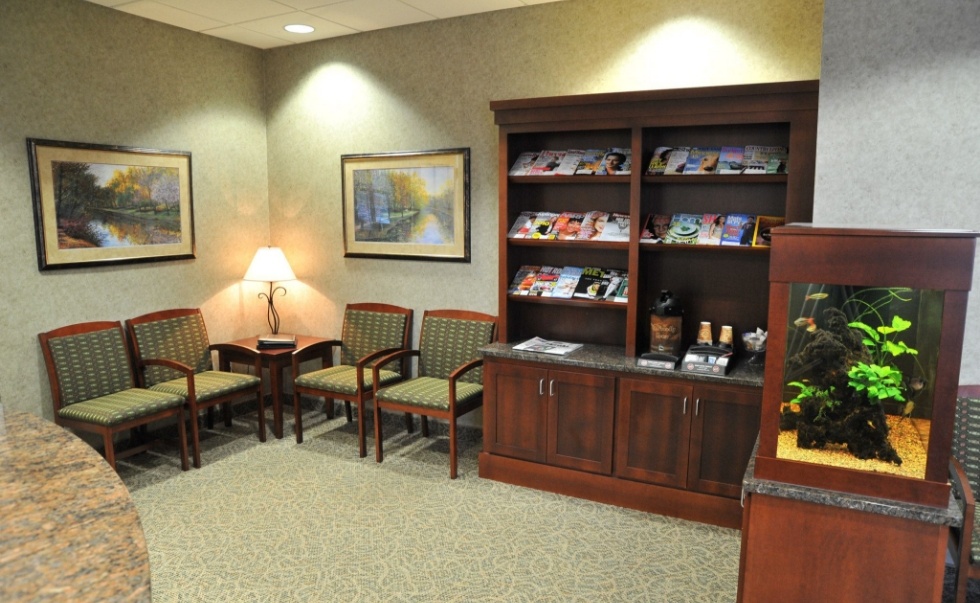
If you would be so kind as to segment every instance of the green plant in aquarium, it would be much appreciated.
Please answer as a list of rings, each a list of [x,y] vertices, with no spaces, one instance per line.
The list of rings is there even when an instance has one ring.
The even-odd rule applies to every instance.
[[[873,361],[871,363],[857,362],[848,371],[848,385],[858,392],[865,394],[869,403],[874,404],[890,399],[900,402],[906,402],[904,395],[904,376],[900,369],[886,361],[904,354],[917,355],[918,351],[902,341],[897,341],[897,334],[907,330],[912,326],[912,322],[895,315],[890,325],[883,324],[874,329],[862,321],[852,321],[847,326],[862,330],[864,334],[862,342],[868,349]]]

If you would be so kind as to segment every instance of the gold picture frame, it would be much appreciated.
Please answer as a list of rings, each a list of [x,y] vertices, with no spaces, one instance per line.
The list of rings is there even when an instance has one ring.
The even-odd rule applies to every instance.
[[[470,204],[469,147],[426,151],[349,155],[342,155],[344,249],[346,257],[359,257],[470,262]]]
[[[187,152],[35,139],[27,139],[29,157],[39,269],[43,270],[195,258],[191,175],[191,154]]]

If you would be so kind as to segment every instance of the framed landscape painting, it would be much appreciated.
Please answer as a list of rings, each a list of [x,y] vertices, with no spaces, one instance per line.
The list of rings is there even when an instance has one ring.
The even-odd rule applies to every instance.
[[[159,150],[34,139],[28,140],[39,270],[195,258],[191,179],[191,156],[189,152]]]
[[[469,148],[413,152],[351,155],[342,155],[343,206],[345,257],[363,257],[470,262],[470,216]]]

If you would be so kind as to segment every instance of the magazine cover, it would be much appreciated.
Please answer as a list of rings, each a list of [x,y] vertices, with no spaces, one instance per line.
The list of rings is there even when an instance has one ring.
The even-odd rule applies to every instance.
[[[557,298],[572,298],[579,281],[583,272],[583,268],[574,266],[565,266],[562,270],[551,296]]]
[[[695,214],[677,213],[672,216],[665,243],[672,244],[696,244],[700,233],[701,227],[702,214]]]
[[[520,153],[510,170],[509,169],[508,175],[513,176],[521,176],[528,175],[537,158],[539,153],[535,151],[536,152],[524,152]]]
[[[573,297],[577,298],[595,300],[599,294],[599,289],[603,279],[604,269],[597,267],[584,267],[575,290]]]
[[[610,214],[604,227],[601,233],[596,239],[602,241],[611,241],[628,242],[630,233],[630,218],[629,214],[615,213]]]
[[[524,238],[541,239],[547,239],[552,238],[550,235],[554,224],[559,214],[551,212],[537,212],[529,234]]]
[[[775,227],[784,225],[786,219],[781,216],[771,216],[761,215],[756,217],[756,224],[752,242],[752,246],[763,247],[771,246],[771,229]]]
[[[585,151],[575,172],[576,175],[594,175],[598,170],[606,153],[606,149],[590,149]]]
[[[719,147],[695,147],[690,150],[683,170],[683,174],[688,175],[694,174],[699,175],[714,174],[717,169],[721,148]]]
[[[619,303],[626,303],[628,299],[629,279],[627,275],[623,279],[614,297],[613,301]]]
[[[784,174],[788,173],[788,149],[782,149],[772,153],[771,152],[767,163],[766,174]]]
[[[671,215],[661,214],[649,214],[640,235],[640,243],[652,243],[657,244],[666,242],[668,232],[672,217]]]
[[[748,145],[744,147],[744,154],[743,159],[745,166],[744,174],[765,174],[767,170],[770,156],[774,154],[786,153],[786,148],[779,146],[770,146]]]
[[[753,236],[755,231],[755,216],[747,214],[728,214],[726,217],[725,229],[722,235],[721,245],[742,245],[747,246],[751,245]]]
[[[551,234],[558,240],[572,240],[577,239],[581,231],[582,225],[586,214],[578,212],[562,212],[556,220]]]
[[[666,168],[669,155],[673,148],[674,147],[657,147],[654,151],[647,168],[646,175],[662,175]]]
[[[627,275],[627,270],[623,269],[605,269],[603,275],[597,299],[605,301],[614,301],[615,297]]]
[[[565,151],[544,150],[539,153],[537,158],[527,175],[534,176],[549,176],[554,175],[556,169],[560,164],[565,155]]]
[[[537,212],[524,211],[526,212],[521,212],[508,234],[508,238],[525,238],[530,232]]]
[[[526,265],[522,265],[518,270],[508,290],[508,295],[527,295],[536,279],[540,266]]]
[[[690,151],[690,147],[675,147],[671,152],[668,158],[666,166],[665,165],[664,175],[674,175],[683,173],[684,168]]]
[[[578,240],[597,240],[602,233],[608,220],[609,213],[601,211],[591,211],[586,213]]]
[[[572,149],[566,151],[564,156],[554,171],[554,175],[564,175],[569,176],[574,175],[586,151],[579,149]]]
[[[599,169],[596,173],[598,175],[631,175],[631,148],[611,148],[605,155]]]
[[[726,146],[721,148],[718,164],[717,174],[741,174],[745,169],[743,162],[743,147]]]
[[[550,297],[560,275],[562,270],[562,267],[546,266],[542,266],[529,292],[530,296]]]
[[[720,245],[726,219],[725,215],[710,213],[706,213],[702,215],[701,224],[701,228],[697,242],[698,245]]]

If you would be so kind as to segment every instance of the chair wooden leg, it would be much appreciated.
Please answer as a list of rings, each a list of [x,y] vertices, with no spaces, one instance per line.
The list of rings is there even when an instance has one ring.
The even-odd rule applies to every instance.
[[[112,469],[117,471],[113,438],[113,433],[108,428],[103,431],[104,453],[105,459]]]
[[[365,432],[366,428],[364,406],[363,400],[358,400],[358,427],[359,449],[359,456],[362,458],[366,457],[366,436]],[[375,423],[378,423],[380,419],[375,412]],[[349,412],[350,406],[350,402],[345,402]]]
[[[214,427],[214,408],[215,407],[211,406],[207,408],[206,414],[207,428],[212,430]]]
[[[420,415],[421,428],[421,432],[424,437],[429,438],[429,432],[428,417],[425,415]]]
[[[294,392],[294,398],[293,402],[294,410],[294,425],[296,441],[298,444],[303,442],[302,421],[301,400],[301,396],[299,392]],[[332,405],[333,401],[327,398],[328,404],[328,408]],[[331,413],[328,412],[328,418]]]
[[[352,422],[352,412],[351,405],[350,401],[346,401],[344,402],[345,406],[345,411],[347,422]]]
[[[181,459],[181,467],[182,471],[188,471],[189,467],[187,443],[185,419],[182,407],[177,416],[177,423],[179,444]]]
[[[455,417],[450,417],[449,424],[449,431],[450,449],[449,453],[450,457],[450,475],[451,479],[457,479],[457,433]]]
[[[374,422],[375,436],[376,462],[381,463],[383,460],[383,446],[382,442],[383,438],[382,422],[381,417],[381,408],[376,398],[374,403],[375,413],[375,418]]]
[[[199,434],[198,417],[199,411],[195,403],[194,405],[190,405],[190,415],[191,437],[193,457],[193,465],[196,469],[201,467],[201,460]],[[209,415],[213,408],[209,406],[208,411]]]
[[[332,420],[335,416],[335,399],[324,397],[327,419]]]
[[[232,406],[230,402],[222,405],[222,410],[224,421],[225,427],[231,427],[232,423]]]
[[[408,433],[414,433],[413,414],[405,412],[405,418],[406,429]],[[422,421],[425,421],[425,416],[422,414]]]
[[[258,426],[260,442],[265,442],[267,437],[265,419],[265,407],[264,396],[261,390],[257,394],[258,416]],[[230,408],[230,402],[227,406]]]

